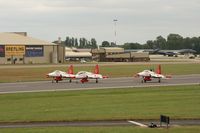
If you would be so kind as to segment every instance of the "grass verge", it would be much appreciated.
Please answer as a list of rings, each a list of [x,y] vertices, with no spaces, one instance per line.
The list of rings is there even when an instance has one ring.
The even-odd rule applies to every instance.
[[[23,128],[5,129],[0,129],[0,132],[5,133],[67,133],[65,132],[70,133],[197,133],[200,131],[200,127],[196,126],[193,126],[189,127],[177,127],[166,129],[153,129],[147,128],[129,127],[59,127],[41,128]]]
[[[177,119],[182,118],[191,119],[200,118],[200,88],[199,84],[194,86],[187,86],[165,87],[137,88],[125,88],[119,89],[99,90],[77,91],[55,92],[31,93],[7,94],[0,94],[0,122],[32,121],[63,121],[82,120],[86,120],[127,119],[158,119],[160,114],[168,115],[173,119]]]
[[[0,76],[0,82],[10,82],[29,81],[47,80],[51,80],[46,78],[46,74],[51,72],[57,69],[58,70],[67,71],[67,64],[66,67],[46,67],[34,68],[36,67],[20,68],[1,68],[0,70],[0,74],[4,76]],[[145,69],[151,69],[149,68],[156,70],[157,65],[146,64],[144,65],[137,65],[132,64],[128,65],[109,65],[103,66],[100,68],[100,72],[104,75],[106,75],[110,77],[130,77],[141,71]],[[179,75],[196,74],[200,74],[200,64],[162,64],[162,70],[163,74]],[[94,68],[90,66],[76,66],[78,67],[74,67],[75,73],[76,73],[81,70],[89,71],[93,71]]]

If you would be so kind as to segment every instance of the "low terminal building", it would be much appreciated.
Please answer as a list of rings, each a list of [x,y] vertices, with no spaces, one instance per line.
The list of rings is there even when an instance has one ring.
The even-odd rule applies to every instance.
[[[65,47],[65,60],[68,61],[80,61],[82,60],[91,61],[92,59],[91,49],[81,49],[73,48]]]
[[[115,47],[99,47],[101,48],[92,49],[92,52],[91,50],[93,60],[99,61],[102,62],[108,61],[107,58],[108,55],[121,54],[125,53],[124,52],[124,49],[123,48]]]
[[[102,62],[126,62],[143,61],[148,61],[150,60],[149,55],[149,53],[147,52],[139,52],[141,53],[133,52],[125,52],[123,48],[115,47],[102,47],[98,49],[93,49],[92,52],[93,60],[99,61]]]
[[[147,52],[138,53],[136,52],[129,52],[131,53],[126,53],[118,54],[108,55],[106,58],[107,61],[114,62],[133,62],[144,61],[148,61],[150,60],[149,55],[149,53]]]
[[[0,33],[0,64],[26,64],[45,63],[57,63],[58,61],[58,45],[53,43],[52,43],[37,39],[27,36],[27,33],[25,32],[19,32],[15,33]]]

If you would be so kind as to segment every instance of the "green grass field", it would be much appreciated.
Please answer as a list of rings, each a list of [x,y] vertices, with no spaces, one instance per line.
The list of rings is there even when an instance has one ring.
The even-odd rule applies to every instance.
[[[156,129],[144,128],[132,127],[128,126],[130,127],[59,127],[41,128],[23,128],[5,129],[0,129],[0,132],[3,133],[199,133],[200,131],[200,127],[195,126],[189,127],[178,127],[166,129]]]
[[[47,80],[51,80],[46,78],[46,74],[51,72],[57,69],[59,70],[66,71],[68,66],[66,64],[66,67],[44,67],[38,68],[34,67],[22,68],[0,68],[0,72],[2,76],[0,76],[0,82],[11,82],[28,81]],[[110,77],[130,77],[143,70],[146,69],[154,68],[155,71],[157,66],[158,65],[151,65],[147,64],[143,65],[125,64],[127,65],[109,65],[100,67],[100,72],[104,75],[106,75]],[[196,74],[200,74],[200,64],[196,64],[192,63],[194,64],[163,64],[162,66],[162,70],[163,74],[177,75]],[[76,66],[78,67],[74,67],[74,70],[76,74],[79,70],[93,71],[94,68],[90,66]]]
[[[75,91],[57,92],[30,93],[8,94],[0,94],[0,122],[30,121],[61,121],[65,120],[69,121],[76,120],[90,120],[123,119],[159,119],[159,115],[162,114],[169,115],[172,119],[185,118],[195,119],[196,118],[200,118],[200,85],[194,86],[187,86],[165,87],[143,88],[116,89],[102,90]]]

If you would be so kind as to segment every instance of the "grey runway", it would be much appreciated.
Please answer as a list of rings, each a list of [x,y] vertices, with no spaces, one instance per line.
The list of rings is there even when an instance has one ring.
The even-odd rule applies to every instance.
[[[89,127],[98,126],[129,126],[134,124],[132,124],[127,121],[120,120],[116,121],[111,121],[107,120],[109,121],[80,121],[64,122],[24,122],[16,123],[18,122],[14,123],[0,123],[0,128],[19,128],[36,127],[65,127],[63,126],[68,127],[86,127],[91,126]]]
[[[141,79],[137,78],[130,77],[116,78],[110,78],[102,80],[99,80],[99,83],[95,83],[95,80],[91,80],[87,83],[82,84],[77,80],[73,80],[71,84],[67,79],[58,83],[53,83],[50,81],[27,82],[7,83],[0,83],[0,94],[9,93],[15,93],[34,92],[53,91],[62,91],[81,90],[101,89],[118,88],[124,88],[141,87],[160,86],[165,86],[184,85],[188,85],[199,84],[200,86],[200,77],[199,73],[194,75],[188,75],[174,76],[170,79],[163,79],[160,84],[156,79],[151,82],[143,83],[141,83]]]
[[[137,124],[132,123],[134,122],[138,123],[142,125],[144,125],[144,127],[146,127],[152,122],[159,126],[159,120],[105,120],[103,121],[72,121],[70,122],[66,121],[58,122],[60,121],[42,122],[22,122],[4,123],[0,123],[0,128],[26,128],[43,127],[87,127],[110,126],[141,126]],[[198,119],[196,120],[171,120],[170,122],[170,126],[195,126],[193,125],[199,126],[200,124],[200,120]],[[166,125],[165,126],[166,128]]]

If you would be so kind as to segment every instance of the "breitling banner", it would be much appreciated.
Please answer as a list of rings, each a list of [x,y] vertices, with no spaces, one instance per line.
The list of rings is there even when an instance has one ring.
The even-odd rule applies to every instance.
[[[6,45],[5,48],[5,55],[8,56],[23,56],[25,53],[25,46],[17,45]]]

